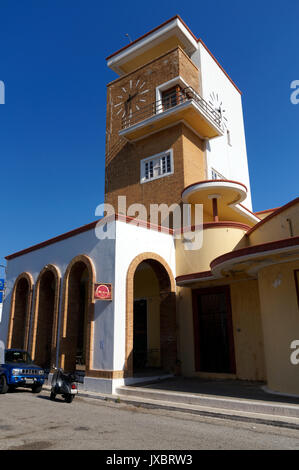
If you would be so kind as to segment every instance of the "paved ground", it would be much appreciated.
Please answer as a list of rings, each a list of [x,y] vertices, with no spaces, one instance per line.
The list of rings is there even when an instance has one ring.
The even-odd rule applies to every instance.
[[[190,393],[196,394],[197,393],[223,397],[229,397],[256,400],[262,400],[266,402],[273,402],[289,404],[299,404],[299,398],[293,397],[289,397],[277,394],[270,394],[263,390],[263,383],[240,380],[229,380],[194,378],[175,377],[150,384],[140,384],[139,386],[150,389]],[[138,386],[136,383],[134,387]]]
[[[150,450],[213,449],[299,449],[299,431],[260,425],[233,422],[221,419],[209,418],[183,413],[160,410],[148,410],[111,402],[88,398],[76,397],[72,404],[67,404],[62,401],[53,402],[49,400],[49,391],[44,391],[39,395],[34,395],[28,390],[20,390],[0,396],[0,449],[22,450],[27,449],[74,449],[135,450],[146,449]]]

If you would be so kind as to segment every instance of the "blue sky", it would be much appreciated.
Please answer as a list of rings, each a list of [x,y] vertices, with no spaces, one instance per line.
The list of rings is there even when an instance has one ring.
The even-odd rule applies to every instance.
[[[103,201],[104,189],[104,173],[106,84],[117,76],[106,67],[105,57],[128,43],[127,32],[133,40],[176,14],[180,15],[197,37],[201,37],[242,91],[248,156],[254,211],[280,206],[297,197],[299,164],[299,106],[292,105],[290,99],[290,82],[299,79],[298,27],[299,5],[298,0],[241,2],[234,0],[203,2],[197,0],[164,2],[155,0],[148,2],[126,1],[102,2],[98,0],[0,0],[0,78],[6,85],[6,104],[0,106],[1,207],[0,262],[9,254],[94,220],[95,207]]]

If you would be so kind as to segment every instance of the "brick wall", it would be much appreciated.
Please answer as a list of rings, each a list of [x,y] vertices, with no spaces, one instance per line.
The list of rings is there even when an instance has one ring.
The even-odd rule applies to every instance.
[[[105,190],[105,202],[112,204],[117,212],[117,196],[122,195],[127,196],[127,207],[134,203],[143,203],[148,208],[150,204],[163,204],[181,203],[181,192],[187,185],[205,178],[204,142],[181,122],[173,126],[132,143],[120,139],[118,133],[121,128],[121,115],[120,108],[114,106],[121,101],[120,96],[126,96],[125,92],[139,80],[146,83],[142,88],[150,90],[144,96],[146,106],[156,100],[156,87],[180,75],[185,81],[197,91],[200,92],[199,71],[186,54],[178,47],[157,59],[129,74],[116,80],[108,85],[107,102],[107,144]],[[140,182],[140,161],[145,158],[169,149],[173,149],[174,165],[174,174],[142,184]]]

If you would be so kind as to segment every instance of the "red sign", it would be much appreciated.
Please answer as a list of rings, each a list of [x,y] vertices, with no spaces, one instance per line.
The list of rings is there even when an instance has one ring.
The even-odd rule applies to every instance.
[[[94,293],[94,297],[95,299],[104,300],[112,300],[112,284],[102,283],[98,283],[96,284],[95,285]]]

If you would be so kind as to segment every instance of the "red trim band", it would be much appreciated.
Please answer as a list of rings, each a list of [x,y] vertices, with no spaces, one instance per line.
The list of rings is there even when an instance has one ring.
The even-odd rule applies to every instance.
[[[181,193],[181,198],[185,191],[193,186],[199,185],[201,184],[223,182],[237,184],[242,186],[245,188],[246,192],[248,191],[246,186],[244,184],[237,181],[224,179],[219,179],[213,180],[213,179],[211,180],[204,180],[191,184],[184,188],[182,192]]]
[[[206,50],[214,60],[219,67],[239,93],[242,95],[242,93],[241,91],[230,77],[228,74],[220,64],[219,62],[208,48],[204,42],[203,42],[199,37],[197,41],[201,43]]]
[[[216,258],[210,263],[211,270],[213,270],[215,267],[224,262],[236,258],[257,253],[262,253],[266,251],[272,251],[278,249],[286,248],[294,246],[299,245],[299,237],[288,238],[256,245],[249,247],[239,249],[232,252],[227,253]]]
[[[181,22],[192,36],[197,43],[198,39],[196,37],[189,28],[179,15],[176,15],[171,18],[143,35],[133,41],[107,57],[106,56],[106,60],[108,60],[116,55],[129,48],[130,47],[143,39],[153,33],[176,19],[180,20]]]
[[[273,212],[279,209],[280,209],[281,206],[279,206],[279,207],[271,209],[268,209],[260,211],[257,211],[253,214],[261,214],[269,212]]]
[[[85,232],[94,229],[99,222],[106,219],[104,223],[108,222],[111,220],[118,220],[126,223],[130,223],[149,229],[157,231],[164,233],[172,234],[175,232],[171,229],[169,229],[160,225],[156,225],[140,220],[120,214],[115,214],[110,217],[106,217],[90,223],[57,236],[22,250],[14,253],[5,257],[6,260],[10,260],[12,259],[26,254],[37,250],[47,246],[64,240]]]
[[[211,271],[202,271],[204,272],[193,273],[176,277],[176,283],[177,283],[185,281],[190,281],[205,278],[213,277],[213,275]]]
[[[138,38],[107,57],[106,58],[106,62],[113,57],[127,49],[138,42],[156,31],[177,18],[185,27],[195,40],[197,43],[200,42],[222,71],[233,85],[242,96],[242,93],[235,83],[233,81],[228,74],[220,64],[219,62],[211,52],[203,41],[202,39],[196,37],[187,25],[182,19],[179,15],[176,15],[171,18],[153,29]]]
[[[184,227],[180,229],[179,230],[180,233],[183,233],[191,231],[196,231],[196,230],[201,228],[202,227],[205,231],[205,229],[216,228],[222,228],[226,227],[231,228],[237,228],[243,230],[247,233],[247,231],[251,228],[249,225],[237,222],[231,221],[220,221],[216,222],[212,221],[214,222],[206,222],[201,225],[203,226],[199,226],[193,225],[189,227]],[[179,231],[174,230],[175,235]]]

